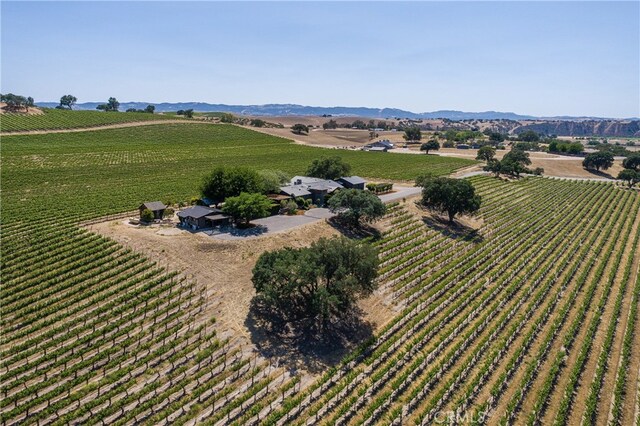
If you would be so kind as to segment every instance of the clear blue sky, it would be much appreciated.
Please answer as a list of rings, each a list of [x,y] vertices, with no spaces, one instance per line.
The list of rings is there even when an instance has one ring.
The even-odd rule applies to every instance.
[[[106,100],[111,95],[123,101],[166,102],[191,101],[236,104],[294,103],[307,105],[393,107],[419,112],[446,109],[473,111],[497,110],[536,115],[589,115],[611,117],[640,116],[640,2],[345,2],[15,2],[1,1],[1,90],[35,97],[36,101],[55,101],[68,92],[78,97],[78,102]]]

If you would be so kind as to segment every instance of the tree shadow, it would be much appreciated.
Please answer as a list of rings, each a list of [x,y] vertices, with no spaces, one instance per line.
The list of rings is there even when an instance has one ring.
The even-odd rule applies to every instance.
[[[610,179],[615,179],[614,176],[610,175],[610,174],[605,172],[592,169],[586,169],[582,168],[591,174],[598,177]]]
[[[381,238],[381,234],[379,230],[372,226],[367,224],[361,224],[357,227],[340,219],[337,215],[326,220],[328,224],[346,237],[351,239],[376,241]]]
[[[422,220],[428,228],[436,231],[449,238],[456,239],[461,239],[464,241],[475,243],[480,243],[484,241],[484,237],[477,232],[479,231],[456,220],[452,223],[449,223],[447,219],[436,216],[422,216]]]
[[[261,225],[250,224],[250,226],[244,227],[238,227],[230,225],[215,228],[211,228],[208,234],[211,236],[215,235],[228,234],[237,237],[250,237],[262,235],[268,231],[268,227]]]
[[[250,311],[245,321],[245,325],[250,332],[252,342],[262,356],[276,362],[292,371],[302,369],[314,374],[322,373],[328,368],[338,365],[343,358],[351,352],[360,344],[373,337],[373,325],[362,319],[362,312],[359,308],[355,308],[340,319],[330,323],[323,329],[311,321],[285,322],[270,310],[254,299],[251,303]]]

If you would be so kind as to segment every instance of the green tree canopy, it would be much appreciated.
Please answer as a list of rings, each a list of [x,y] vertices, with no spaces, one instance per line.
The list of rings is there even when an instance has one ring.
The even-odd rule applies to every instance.
[[[412,126],[404,129],[404,133],[403,137],[406,141],[415,142],[420,141],[422,138],[422,134],[420,128],[416,126]]]
[[[334,120],[332,119],[327,122],[323,123],[322,127],[323,127],[324,130],[332,129],[336,129],[338,126],[337,122]]]
[[[637,171],[632,169],[624,169],[618,174],[617,179],[625,181],[628,184],[629,188],[633,187],[636,183],[640,182],[640,172]]]
[[[488,163],[490,160],[494,159],[496,153],[496,149],[493,146],[487,145],[481,147],[478,151],[476,158],[476,160],[484,161]]]
[[[60,98],[60,102],[59,107],[60,109],[65,108],[71,110],[77,101],[76,97],[72,95],[65,95]]]
[[[101,110],[103,110],[109,112],[117,112],[119,109],[120,104],[115,97],[110,97],[107,102],[106,104],[101,104],[96,107],[96,109]]]
[[[613,165],[614,161],[614,157],[612,153],[605,151],[598,151],[600,152],[589,153],[585,158],[582,163],[584,168],[590,170],[594,169],[598,171],[601,169],[605,170],[609,168]]]
[[[343,176],[349,176],[352,167],[349,164],[342,161],[341,157],[337,156],[333,156],[331,157],[323,157],[319,159],[315,159],[306,171],[307,176],[325,179],[336,179]]]
[[[147,223],[152,222],[154,219],[154,213],[149,209],[145,209],[141,212],[140,216],[140,220]]]
[[[363,222],[372,222],[383,217],[386,211],[386,207],[382,201],[377,196],[370,192],[356,189],[344,189],[336,192],[330,199],[328,203],[329,210],[337,214],[340,219],[353,226],[358,226]]]
[[[288,322],[306,319],[325,325],[332,319],[342,317],[350,312],[358,298],[368,296],[375,290],[378,262],[376,250],[370,245],[353,241],[343,237],[328,239],[321,239],[307,248],[294,249],[288,248],[263,253],[254,267],[252,281],[256,290],[254,301],[261,303],[282,319]]]
[[[426,179],[422,182],[422,198],[420,204],[430,210],[447,214],[451,224],[456,214],[472,214],[479,210],[481,203],[481,197],[475,194],[475,189],[469,181],[461,179],[456,179],[440,177],[438,178]]]
[[[251,193],[243,192],[239,195],[234,197],[227,197],[222,209],[224,213],[232,217],[234,221],[248,224],[251,220],[268,216],[271,210],[272,201],[264,195],[259,193]]]
[[[531,130],[528,130],[518,134],[518,139],[522,141],[529,142],[536,142],[540,140],[540,136],[536,132]]]
[[[497,178],[500,174],[502,170],[501,163],[499,160],[495,159],[490,159],[489,161],[488,159],[486,166],[483,167],[483,170],[489,172],[494,173]]]
[[[246,167],[232,167],[218,166],[208,175],[204,179],[201,186],[201,192],[203,196],[209,198],[215,202],[220,202],[229,197],[237,196],[244,192],[251,193],[261,193],[265,191],[265,187],[263,179],[257,171]]]
[[[150,104],[145,107],[144,112],[152,114],[155,112],[155,106]]]
[[[422,144],[420,148],[421,151],[425,151],[426,154],[428,154],[430,150],[438,150],[440,149],[440,145],[436,140],[432,139],[427,142]]]
[[[636,171],[640,171],[640,152],[634,152],[636,153],[629,154],[623,161],[623,167],[626,169],[632,169]]]
[[[235,121],[235,117],[233,114],[229,113],[223,113],[220,118],[220,121],[224,123],[234,123]]]
[[[514,176],[518,176],[528,170],[526,166],[530,165],[531,161],[529,157],[529,153],[518,149],[511,149],[503,158],[500,163],[500,172],[502,173],[509,174]]]
[[[280,187],[288,184],[290,180],[290,176],[288,176],[285,172],[278,170],[259,170],[258,173],[262,181],[262,192],[266,194],[271,193],[280,193]]]
[[[298,123],[299,124],[294,124],[291,128],[292,132],[296,134],[308,133],[309,132],[309,128],[306,125]]]
[[[484,132],[489,138],[490,141],[495,142],[502,142],[507,138],[504,134],[497,132],[489,130]]]
[[[26,97],[20,95],[16,95],[12,93],[6,94],[0,94],[0,101],[6,103],[6,109],[13,112],[17,111],[23,108],[28,108],[28,101]]]

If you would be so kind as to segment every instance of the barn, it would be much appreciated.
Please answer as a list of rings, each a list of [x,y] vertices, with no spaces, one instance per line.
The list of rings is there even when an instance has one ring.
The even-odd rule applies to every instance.
[[[152,202],[146,202],[142,204],[139,208],[141,219],[143,211],[147,209],[151,211],[154,215],[154,219],[162,219],[164,212],[167,207],[163,203],[158,201]]]

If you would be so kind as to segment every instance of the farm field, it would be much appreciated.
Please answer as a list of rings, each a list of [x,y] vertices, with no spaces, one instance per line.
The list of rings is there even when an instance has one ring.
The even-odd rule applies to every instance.
[[[324,149],[299,146],[285,139],[268,136],[230,125],[187,123],[156,125],[76,133],[3,137],[2,152],[2,174],[3,220],[21,217],[24,211],[43,212],[81,217],[93,217],[135,209],[144,200],[155,199],[181,201],[197,196],[202,178],[217,165],[244,165],[261,169],[279,169],[291,174],[302,174],[314,158],[335,154]],[[475,163],[471,160],[412,156],[391,157],[362,152],[340,151],[336,153],[353,166],[353,173],[366,177],[397,180],[409,180],[425,172],[441,175]],[[61,206],[70,209],[62,211]]]
[[[119,124],[149,121],[172,120],[178,119],[181,117],[158,114],[113,112],[89,111],[75,111],[52,109],[44,109],[38,114],[28,115],[22,114],[4,113],[0,115],[0,132],[5,133],[44,130],[61,130],[112,125]]]
[[[0,416],[2,423],[82,424],[86,423],[257,424],[424,424],[440,422],[447,413],[479,417],[483,423],[633,424],[637,419],[640,338],[638,334],[640,194],[603,183],[559,181],[535,177],[508,183],[488,177],[470,178],[483,200],[477,228],[448,232],[438,221],[407,204],[392,205],[382,224],[388,230],[376,244],[380,254],[380,287],[376,295],[395,314],[369,342],[314,380],[256,352],[245,338],[220,331],[212,313],[221,294],[211,292],[188,271],[171,267],[158,256],[153,257],[78,226],[81,222],[134,209],[143,200],[186,200],[195,195],[202,176],[216,164],[240,164],[301,174],[311,159],[329,152],[231,126],[196,124],[170,124],[80,133],[2,137],[2,245],[0,343]],[[422,172],[446,174],[473,162],[454,158],[338,151],[358,175],[405,181]]]

